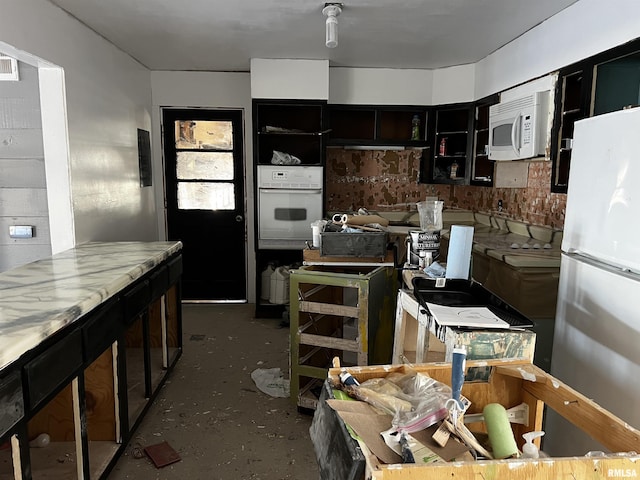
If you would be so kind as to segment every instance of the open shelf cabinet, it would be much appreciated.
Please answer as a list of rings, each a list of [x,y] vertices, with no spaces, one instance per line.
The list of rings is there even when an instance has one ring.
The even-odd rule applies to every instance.
[[[472,143],[469,136],[473,126],[472,104],[458,104],[449,106],[440,107],[435,110],[435,133],[433,141],[430,170],[428,178],[430,183],[457,184],[468,184],[470,175],[470,163]]]

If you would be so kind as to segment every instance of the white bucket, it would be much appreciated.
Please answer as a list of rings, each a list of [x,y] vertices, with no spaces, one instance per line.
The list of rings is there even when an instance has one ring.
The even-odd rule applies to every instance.
[[[274,267],[270,262],[261,275],[261,289],[260,298],[263,300],[269,300],[270,296],[270,288],[271,276],[274,271]]]
[[[312,233],[312,246],[319,249],[321,247],[322,239],[321,235],[327,222],[326,220],[317,220],[311,223]]]
[[[270,284],[270,291],[269,302],[273,304],[289,304],[290,274],[289,269],[286,265],[285,266],[277,267],[271,275]]]

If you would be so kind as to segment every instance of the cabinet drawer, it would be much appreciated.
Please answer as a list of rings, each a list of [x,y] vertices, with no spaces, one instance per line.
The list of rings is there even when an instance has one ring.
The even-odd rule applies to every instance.
[[[168,288],[169,284],[169,271],[167,266],[162,266],[156,271],[151,274],[149,279],[151,291],[151,301],[153,301],[160,297],[165,293]]]
[[[20,371],[14,371],[4,378],[0,379],[0,439],[24,416],[24,407],[21,383],[20,375]]]
[[[150,285],[149,280],[144,280],[133,286],[123,295],[124,313],[126,322],[131,322],[150,304]]]
[[[90,314],[89,318],[83,328],[83,334],[85,346],[85,360],[91,362],[96,358],[115,341],[124,329],[124,318],[122,310],[122,303],[118,300],[113,300]]]
[[[82,368],[82,339],[80,330],[75,330],[55,343],[34,359],[27,363],[24,368],[28,393],[28,402],[30,409],[34,409],[51,394],[63,387]]]
[[[181,255],[168,262],[167,266],[169,274],[169,285],[173,285],[177,281],[181,275],[183,271],[182,257]]]

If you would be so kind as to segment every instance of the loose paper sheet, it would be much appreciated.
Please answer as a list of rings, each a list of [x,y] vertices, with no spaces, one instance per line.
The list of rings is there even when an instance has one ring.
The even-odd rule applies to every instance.
[[[431,314],[439,325],[444,326],[453,326],[473,328],[500,328],[507,329],[511,327],[507,322],[503,321],[486,307],[453,307],[440,305],[427,302],[426,304]]]

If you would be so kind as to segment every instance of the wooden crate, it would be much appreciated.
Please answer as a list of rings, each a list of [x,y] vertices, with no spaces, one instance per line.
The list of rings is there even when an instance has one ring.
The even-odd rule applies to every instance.
[[[521,450],[523,433],[543,429],[543,415],[545,405],[553,410],[599,442],[612,452],[640,452],[640,432],[573,389],[527,361],[520,358],[482,361],[467,361],[467,368],[490,366],[493,371],[488,382],[465,382],[462,394],[472,402],[468,413],[480,413],[486,404],[496,402],[510,408],[524,402],[529,406],[529,426],[513,424],[515,435]],[[410,464],[381,465],[364,444],[358,441],[356,447],[336,444],[333,448],[361,451],[365,459],[364,478],[368,480],[469,479],[549,480],[562,479],[607,479],[619,477],[636,478],[640,476],[640,455],[636,453],[619,453],[596,457],[584,457],[490,460],[458,462],[429,466]],[[345,369],[361,382],[371,378],[383,377],[392,372],[404,372],[411,367],[403,365],[353,367]],[[451,363],[427,363],[412,366],[416,371],[424,373],[441,382],[450,384]],[[323,450],[315,444],[324,441],[318,435],[331,435],[335,439],[335,433],[321,432],[318,425],[312,425],[312,438],[317,454]],[[329,369],[327,385],[338,384],[340,368]],[[471,431],[482,431],[484,426],[480,423],[468,424]],[[324,471],[337,471],[331,466]],[[339,419],[340,428],[344,428],[344,423]],[[317,458],[320,463],[327,459]],[[325,417],[322,423],[329,424]],[[349,437],[348,442],[357,442]],[[332,411],[328,414],[338,415]]]

